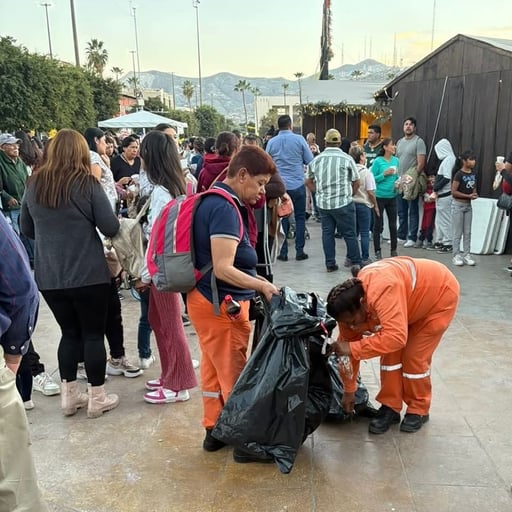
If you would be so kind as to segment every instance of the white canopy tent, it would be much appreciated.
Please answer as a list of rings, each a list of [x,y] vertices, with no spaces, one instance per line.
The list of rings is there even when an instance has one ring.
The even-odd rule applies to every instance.
[[[121,129],[122,128],[153,128],[161,123],[165,123],[169,124],[177,129],[178,134],[182,134],[188,126],[188,124],[184,122],[180,122],[166,117],[158,115],[148,111],[141,110],[130,114],[113,118],[99,122],[98,125],[101,128]]]

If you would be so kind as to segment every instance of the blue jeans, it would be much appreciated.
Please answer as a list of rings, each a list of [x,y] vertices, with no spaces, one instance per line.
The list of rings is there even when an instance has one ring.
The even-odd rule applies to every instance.
[[[10,219],[12,227],[19,236],[28,256],[31,268],[33,268],[34,256],[34,241],[30,239],[25,236],[20,232],[19,220],[21,209],[14,209],[12,210],[5,211],[6,218]]]
[[[369,258],[369,236],[370,232],[373,209],[361,203],[354,203],[356,210],[356,215],[357,233],[360,237],[361,256],[363,261],[368,260]]]
[[[361,264],[361,256],[356,235],[356,210],[353,202],[343,207],[329,210],[320,208],[322,232],[322,243],[325,259],[326,268],[336,265],[336,258],[335,235],[336,229],[343,237],[347,247],[347,258],[354,264]]]
[[[398,232],[398,238],[402,240],[409,240],[416,241],[418,236],[419,224],[419,198],[409,201],[405,200],[402,196],[398,195],[397,198],[397,203],[399,223]]]
[[[306,190],[304,185],[294,190],[286,190],[291,199],[294,207],[295,229],[295,241],[296,257],[304,253],[305,238],[306,204]],[[285,239],[280,251],[280,256],[284,257],[288,257],[288,246],[287,237],[290,225],[288,218],[282,220],[282,225],[285,235]]]
[[[150,290],[149,289],[139,292],[140,298],[140,311],[141,311],[138,328],[138,349],[139,357],[146,359],[151,356],[150,339],[152,330],[148,319],[149,299]]]

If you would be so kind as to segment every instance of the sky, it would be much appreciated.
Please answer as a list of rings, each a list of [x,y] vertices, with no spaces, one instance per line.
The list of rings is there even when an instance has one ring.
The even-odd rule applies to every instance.
[[[102,41],[109,54],[106,77],[114,66],[122,68],[126,74],[133,70],[131,50],[136,50],[134,20],[137,24],[140,71],[158,70],[188,77],[198,77],[196,13],[199,23],[201,71],[203,77],[224,71],[248,77],[282,77],[292,80],[296,71],[308,76],[318,72],[323,0],[201,0],[196,11],[190,0],[75,0],[75,7],[81,64],[85,63],[85,47],[93,37]],[[384,3],[331,0],[333,58],[329,65],[331,69],[369,57],[392,66],[396,55],[396,63],[407,67],[431,52],[433,13],[435,3],[434,49],[458,33],[508,39],[512,39],[511,0],[389,0]],[[13,37],[31,51],[48,54],[49,50],[44,2],[53,4],[48,9],[53,56],[74,63],[74,54],[69,0],[0,0],[0,35]]]

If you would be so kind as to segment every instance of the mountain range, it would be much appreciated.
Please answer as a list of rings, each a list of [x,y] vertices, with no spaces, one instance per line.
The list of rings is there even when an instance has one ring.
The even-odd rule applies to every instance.
[[[212,105],[224,116],[240,121],[243,117],[243,104],[240,92],[234,91],[235,84],[240,80],[245,80],[250,83],[251,88],[258,88],[261,96],[283,96],[283,84],[289,84],[286,94],[290,96],[299,96],[298,80],[288,80],[282,77],[267,78],[263,77],[246,77],[225,72],[202,78],[203,104]],[[352,73],[356,72],[358,81],[366,81],[378,83],[385,83],[401,72],[400,68],[388,66],[373,59],[367,59],[355,64],[346,64],[331,70],[330,73],[334,80],[356,79]],[[190,80],[196,87],[196,97],[191,98],[193,107],[199,103],[199,90],[197,77],[185,77],[155,70],[140,73],[140,79],[142,88],[161,89],[172,95],[172,85],[174,81],[174,92],[177,109],[187,107],[187,102],[182,90],[183,81]],[[249,116],[253,118],[253,94],[248,90],[245,97]],[[302,77],[302,81],[317,80],[315,76]],[[127,80],[131,76],[130,72],[121,79]]]

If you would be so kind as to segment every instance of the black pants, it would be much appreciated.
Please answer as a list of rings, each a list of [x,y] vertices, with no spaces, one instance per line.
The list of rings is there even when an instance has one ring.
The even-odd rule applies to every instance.
[[[396,198],[377,198],[380,216],[374,215],[373,238],[375,252],[381,251],[381,247],[380,243],[383,226],[383,214],[385,210],[388,219],[389,231],[390,231],[391,251],[397,251],[397,202]]]
[[[121,304],[119,296],[117,283],[115,278],[112,278],[110,286],[110,291],[107,312],[105,333],[109,346],[111,358],[118,359],[125,355],[124,342],[124,335],[121,310]]]
[[[25,356],[28,360],[30,367],[31,375],[34,377],[41,373],[45,372],[45,368],[44,364],[40,362],[40,356],[36,351],[31,340],[29,346],[27,353],[26,352]]]
[[[16,386],[21,397],[23,402],[27,402],[31,399],[32,389],[32,375],[30,365],[30,361],[27,352],[21,359],[20,364],[17,371],[16,378]]]
[[[41,292],[61,329],[62,335],[58,350],[59,369],[62,380],[75,381],[78,362],[83,358],[89,383],[94,386],[104,385],[106,358],[104,341],[106,318],[109,300],[109,283],[89,286],[59,290],[46,290]]]

